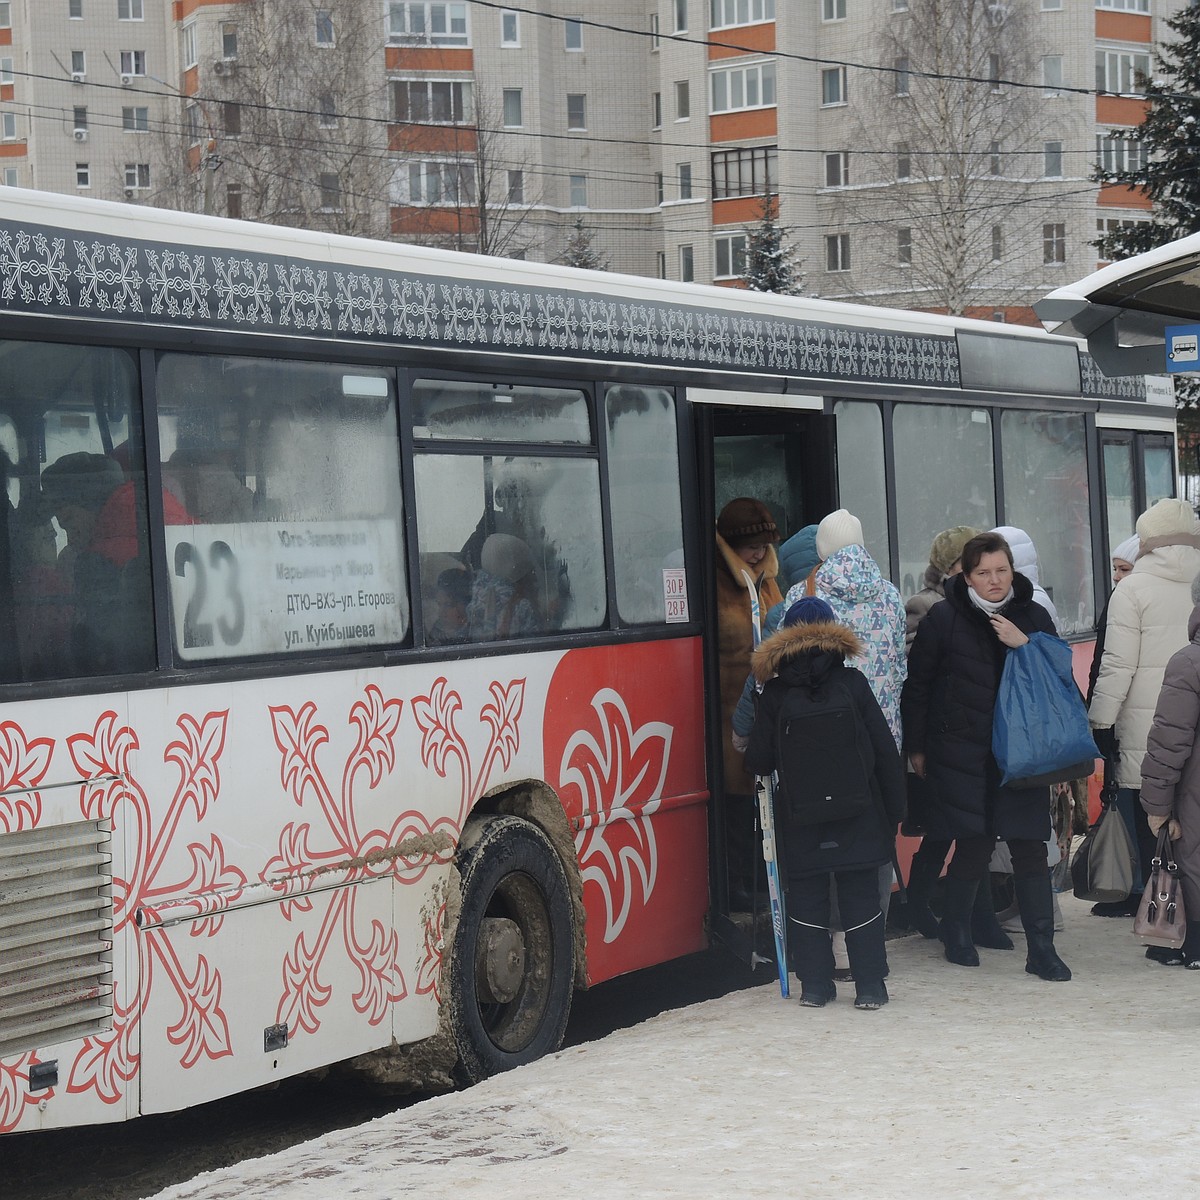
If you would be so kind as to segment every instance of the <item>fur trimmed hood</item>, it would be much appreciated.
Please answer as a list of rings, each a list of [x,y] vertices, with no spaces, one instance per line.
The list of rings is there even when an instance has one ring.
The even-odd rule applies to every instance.
[[[863,654],[862,642],[850,628],[835,621],[802,625],[785,626],[763,641],[753,654],[751,660],[752,671],[759,682],[763,683],[779,673],[786,664],[802,655],[818,653],[838,657],[843,660]]]

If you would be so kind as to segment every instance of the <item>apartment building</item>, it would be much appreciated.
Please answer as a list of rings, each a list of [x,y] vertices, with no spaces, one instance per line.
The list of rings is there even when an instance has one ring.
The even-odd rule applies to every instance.
[[[1165,19],[1183,0],[690,0],[547,0],[518,7],[447,0],[0,0],[0,169],[4,183],[426,242],[537,260],[560,260],[583,238],[612,270],[738,286],[750,229],[770,192],[811,294],[924,308],[954,308],[997,319],[1029,320],[1029,300],[1097,263],[1091,240],[1110,223],[1145,219],[1141,195],[1090,183],[1094,164],[1118,165],[1136,150],[1109,133],[1138,124],[1145,104],[1138,96]]]

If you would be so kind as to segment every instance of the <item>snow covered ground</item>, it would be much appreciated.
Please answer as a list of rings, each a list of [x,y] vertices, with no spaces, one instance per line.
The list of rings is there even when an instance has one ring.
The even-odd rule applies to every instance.
[[[853,1010],[853,984],[823,1011],[780,1000],[775,982],[666,1014],[482,1084],[160,1192],[156,1200],[325,1200],[390,1200],[395,1196],[508,1198],[739,1197],[747,1195],[894,1200],[939,1197],[1122,1200],[1160,1190],[1186,1195],[1200,1180],[1200,973],[1147,963],[1127,921],[1093,918],[1086,904],[1063,896],[1066,929],[1055,941],[1076,976],[1071,983],[1051,984],[1024,973],[1024,938],[1013,952],[982,951],[980,969],[956,968],[942,960],[940,945],[914,936],[889,942],[891,1005],[875,1014]]]

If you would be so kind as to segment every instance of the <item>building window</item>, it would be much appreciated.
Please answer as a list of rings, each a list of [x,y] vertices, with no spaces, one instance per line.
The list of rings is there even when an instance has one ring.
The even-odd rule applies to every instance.
[[[909,144],[905,142],[896,143],[896,179],[911,179],[911,154]]]
[[[75,106],[73,109],[73,128],[85,130],[88,129],[88,108],[85,106]]]
[[[145,52],[141,50],[127,50],[119,52],[120,74],[143,77],[146,73],[146,63]]]
[[[769,62],[735,68],[718,70],[711,72],[711,113],[717,113],[776,106],[775,81],[775,63]]]
[[[117,0],[118,20],[144,20],[143,0]]]
[[[472,112],[472,91],[470,82],[429,80],[393,80],[394,119],[399,122],[445,124],[458,124],[470,121]]]
[[[693,188],[692,165],[688,163],[677,164],[678,191],[680,200],[689,200],[693,198]]]
[[[475,203],[475,172],[473,163],[430,160],[408,160],[393,179],[401,189],[400,202],[416,205],[455,205]]]
[[[664,175],[661,171],[654,174],[655,196],[655,203],[660,206],[665,202],[665,192]]]
[[[844,20],[846,16],[846,0],[821,0],[822,14],[822,20],[826,22]]]
[[[0,84],[5,84],[10,85],[14,84],[14,59],[10,57],[0,58]]]
[[[317,10],[314,19],[314,36],[316,45],[324,47],[333,47],[335,42],[332,12],[326,10]]]
[[[655,256],[656,266],[656,277],[660,279],[667,279],[667,256],[665,251],[657,251]]]
[[[224,60],[236,60],[238,56],[238,25],[230,22],[223,22],[220,27],[221,51]]]
[[[652,95],[652,128],[657,129],[661,128],[662,124],[662,97],[660,92],[654,92]]]
[[[743,233],[718,236],[715,240],[715,278],[738,278],[744,274],[747,254],[748,236]]]
[[[7,141],[15,141],[17,137],[17,129],[16,114],[11,112],[0,113],[0,140]]]
[[[1048,55],[1041,58],[1041,65],[1042,83],[1045,96],[1059,96],[1063,87],[1063,57],[1059,55]]]
[[[221,107],[222,115],[222,127],[225,135],[238,136],[242,133],[242,108],[240,103],[234,102],[223,102]]]
[[[688,32],[688,0],[674,0],[674,31],[678,33]]]
[[[199,105],[195,103],[189,103],[185,108],[185,121],[188,140],[190,145],[197,145],[203,140],[203,124],[201,111]]]
[[[79,188],[90,188],[90,167],[88,163],[82,163],[78,162],[75,164],[76,180],[76,186]]]
[[[586,94],[568,94],[566,98],[567,105],[567,130],[583,130],[587,129],[586,116]]]
[[[822,69],[820,73],[821,83],[821,106],[843,105],[847,102],[846,71],[844,67]]]
[[[845,272],[850,270],[850,235],[846,233],[825,236],[825,259],[827,272]]]
[[[19,172],[18,168],[12,167],[5,167],[3,173],[3,186],[14,187],[19,186]]]
[[[453,3],[426,2],[419,0],[412,2],[397,2],[393,0],[388,5],[388,35],[390,41],[413,45],[452,46],[469,46],[468,6],[465,2]]]
[[[333,94],[325,92],[319,95],[317,101],[319,127],[327,129],[336,128],[338,123],[336,103]]]
[[[514,205],[521,205],[525,203],[523,169],[507,169],[507,203]]]
[[[650,46],[651,52],[659,52],[661,43],[660,26],[659,14],[655,13],[650,16]],[[663,266],[664,273],[661,277],[665,278],[665,253],[663,254],[664,268]]]
[[[990,175],[995,177],[1001,175],[1001,170],[1002,164],[1000,143],[997,141],[992,141],[989,146],[990,168]]]
[[[1062,0],[1041,0],[1041,7],[1042,11],[1060,11],[1063,6]],[[1104,7],[1100,3],[1097,7]]]
[[[324,172],[319,174],[318,182],[320,191],[320,208],[325,211],[341,211],[341,193],[339,176],[333,172]]]
[[[241,219],[243,214],[242,203],[243,193],[241,184],[231,183],[226,186],[226,203],[225,210],[228,217],[234,219]]]
[[[1115,218],[1099,218],[1096,222],[1098,238],[1103,238],[1119,231],[1129,230],[1149,222],[1145,219]]]
[[[568,51],[583,51],[583,26],[580,18],[567,18],[564,22],[564,48]]]
[[[1003,257],[1003,228],[999,225],[993,225],[991,229],[991,258],[993,262],[1000,262]]]
[[[1002,62],[1000,54],[992,52],[988,56],[988,74],[991,92],[1000,92],[1002,88]]]
[[[694,248],[691,244],[679,246],[679,255],[680,280],[684,282],[693,282],[695,278],[694,255]],[[664,261],[664,278],[665,276],[665,259]]]
[[[1043,159],[1044,157],[1043,174],[1046,178],[1061,178],[1063,174],[1063,154],[1062,141],[1044,141]]]
[[[710,28],[715,29],[774,20],[776,15],[776,7],[775,0],[710,0]],[[837,4],[840,0],[823,0],[824,5],[831,3]],[[845,0],[840,1],[844,17]]]
[[[142,190],[149,189],[151,185],[150,178],[150,163],[125,163],[124,168],[124,185],[127,190]]]
[[[505,127],[516,128],[523,126],[522,96],[522,88],[505,88],[502,93],[503,123]]]
[[[1145,145],[1114,133],[1112,134],[1096,134],[1097,164],[1105,172],[1124,171],[1143,171],[1147,164],[1147,154]]]
[[[149,132],[149,121],[148,116],[149,110],[147,106],[135,106],[131,107],[122,107],[122,127],[124,132]]]
[[[711,156],[713,199],[720,199],[740,196],[761,195],[771,190],[771,185],[778,180],[777,161],[777,147],[767,146],[714,152]]]
[[[906,12],[909,8],[908,0],[891,0],[891,10],[894,12]]]
[[[198,64],[198,44],[196,23],[192,22],[183,26],[180,33],[181,41],[181,53],[185,69]]]
[[[587,197],[587,176],[583,174],[570,174],[569,179],[569,207],[586,207],[588,202]]]
[[[520,46],[519,22],[519,13],[511,10],[501,10],[501,46],[513,48]]]
[[[1149,53],[1098,49],[1096,53],[1096,90],[1103,93],[1131,95],[1142,95],[1151,70]]]
[[[1065,243],[1065,223],[1045,223],[1043,227],[1043,264],[1062,264],[1066,262]]]
[[[11,0],[0,0],[0,29],[6,29],[11,28]]]
[[[824,159],[825,170],[824,174],[826,187],[840,187],[848,184],[848,153],[844,152],[826,153]]]
[[[910,95],[910,61],[908,56],[901,56],[893,59],[894,85],[894,95],[906,97]]]
[[[676,120],[685,120],[690,119],[690,86],[688,80],[676,81],[674,85],[676,116]]]
[[[1096,8],[1103,9],[1125,11],[1147,14],[1150,12],[1150,0],[1096,0]]]
[[[86,55],[85,51],[79,50],[71,50],[71,72],[73,76],[84,76],[86,73]]]
[[[902,266],[909,266],[912,262],[912,227],[902,227],[897,229],[897,263]]]
[[[68,15],[70,19],[82,19],[83,15],[83,0],[69,0],[68,5]]]

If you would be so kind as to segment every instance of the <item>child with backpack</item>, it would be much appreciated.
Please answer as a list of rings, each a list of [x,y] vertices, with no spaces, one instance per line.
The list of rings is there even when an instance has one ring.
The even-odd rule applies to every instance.
[[[865,676],[844,661],[863,652],[858,636],[835,619],[832,608],[818,597],[803,597],[790,607],[779,630],[761,644],[752,656],[752,670],[763,687],[745,759],[747,769],[764,776],[777,771],[776,820],[787,884],[789,940],[793,969],[801,982],[801,1006],[822,1007],[836,996],[830,927],[830,877],[835,881],[856,993],[855,1008],[872,1011],[889,1002],[884,979],[888,972],[878,885],[879,868],[892,859],[896,827],[904,817],[906,788],[900,756],[890,728]]]

